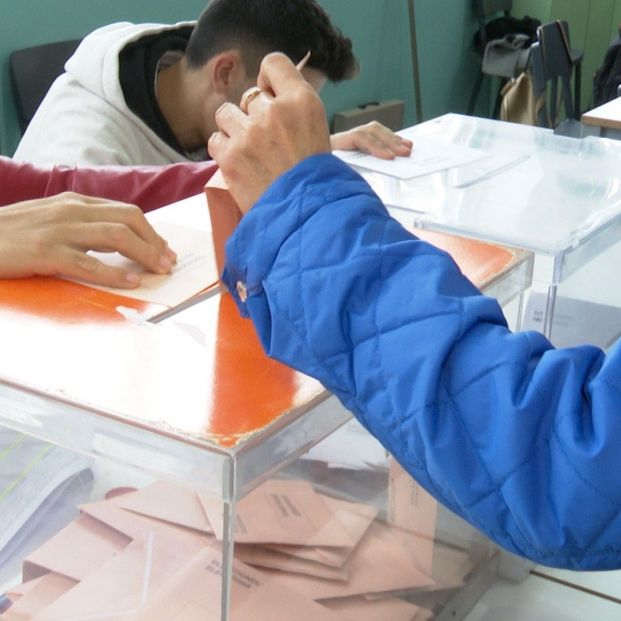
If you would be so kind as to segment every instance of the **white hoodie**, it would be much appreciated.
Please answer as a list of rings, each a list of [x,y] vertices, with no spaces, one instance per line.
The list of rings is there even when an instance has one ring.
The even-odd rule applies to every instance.
[[[127,107],[119,80],[119,54],[126,45],[144,36],[191,25],[193,21],[172,25],[150,24],[136,25],[124,22],[101,28],[88,35],[65,65],[66,72],[55,81],[28,127],[15,153],[14,158],[43,166],[58,164],[75,165],[160,165],[190,161],[167,144]]]

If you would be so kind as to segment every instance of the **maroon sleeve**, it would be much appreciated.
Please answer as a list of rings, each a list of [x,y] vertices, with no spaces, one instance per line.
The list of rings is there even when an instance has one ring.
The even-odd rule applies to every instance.
[[[118,167],[114,166],[87,168],[55,167],[51,169],[41,169],[27,163],[15,162],[7,158],[0,158],[0,206],[57,194],[66,191],[115,200],[138,205],[145,212],[202,192],[204,185],[218,167],[214,162],[172,164],[167,166]]]

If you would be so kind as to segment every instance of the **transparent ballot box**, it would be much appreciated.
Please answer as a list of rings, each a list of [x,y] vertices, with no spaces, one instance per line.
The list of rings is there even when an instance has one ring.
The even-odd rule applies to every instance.
[[[0,282],[0,498],[0,620],[81,621],[93,620],[154,621],[288,620],[461,619],[494,579],[499,553],[488,540],[437,505],[318,382],[265,357],[250,321],[241,318],[231,297],[216,285],[172,308],[64,281],[37,278]],[[474,281],[505,305],[516,301],[531,281],[531,254],[441,235],[433,241],[448,248]]]
[[[523,309],[523,327],[544,332],[557,346],[591,342],[607,347],[621,331],[621,300],[611,285],[621,249],[621,142],[594,137],[577,139],[554,135],[551,130],[453,114],[448,114],[402,132],[418,144],[419,165],[401,177],[394,176],[394,169],[383,167],[383,172],[369,169],[373,164],[366,158],[345,158],[355,165],[389,207],[393,216],[406,225],[455,234],[528,250],[534,253],[533,285]],[[443,165],[451,168],[430,172]]]

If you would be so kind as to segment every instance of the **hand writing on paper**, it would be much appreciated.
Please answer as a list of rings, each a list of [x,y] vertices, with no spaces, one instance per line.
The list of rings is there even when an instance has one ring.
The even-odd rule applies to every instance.
[[[106,265],[87,253],[88,249],[109,252],[117,251],[153,272],[161,274],[170,272],[177,255],[168,248],[166,242],[155,232],[138,207],[68,192],[49,198],[28,201],[0,208],[0,278],[26,277],[35,275],[54,276],[68,276],[102,285],[129,288],[137,287],[140,277],[132,271]]]
[[[374,121],[344,132],[333,134],[330,139],[333,150],[357,150],[382,159],[393,159],[398,156],[407,157],[411,154],[413,145],[412,141],[401,137],[380,123]]]
[[[279,53],[272,53],[263,60],[258,80],[260,91],[247,102],[247,114],[232,103],[225,103],[216,114],[216,122],[220,131],[213,134],[209,141],[209,152],[219,164],[225,179],[234,198],[244,213],[255,203],[271,182],[300,161],[313,154],[329,152],[331,148],[327,122],[323,105],[316,92],[287,57]]]

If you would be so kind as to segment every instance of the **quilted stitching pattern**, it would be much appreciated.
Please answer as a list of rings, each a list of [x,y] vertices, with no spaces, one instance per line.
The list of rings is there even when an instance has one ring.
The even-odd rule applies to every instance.
[[[465,279],[447,255],[415,239],[390,218],[364,181],[331,156],[318,156],[305,162],[276,182],[245,219],[229,243],[229,260],[225,276],[231,290],[237,276],[243,275],[252,294],[241,308],[251,316],[268,352],[275,357],[321,380],[433,495],[508,549],[546,564],[576,569],[621,567],[621,410],[621,364],[619,347],[606,357],[592,346],[556,351],[542,336],[532,333],[510,334],[497,304],[483,296]]]

